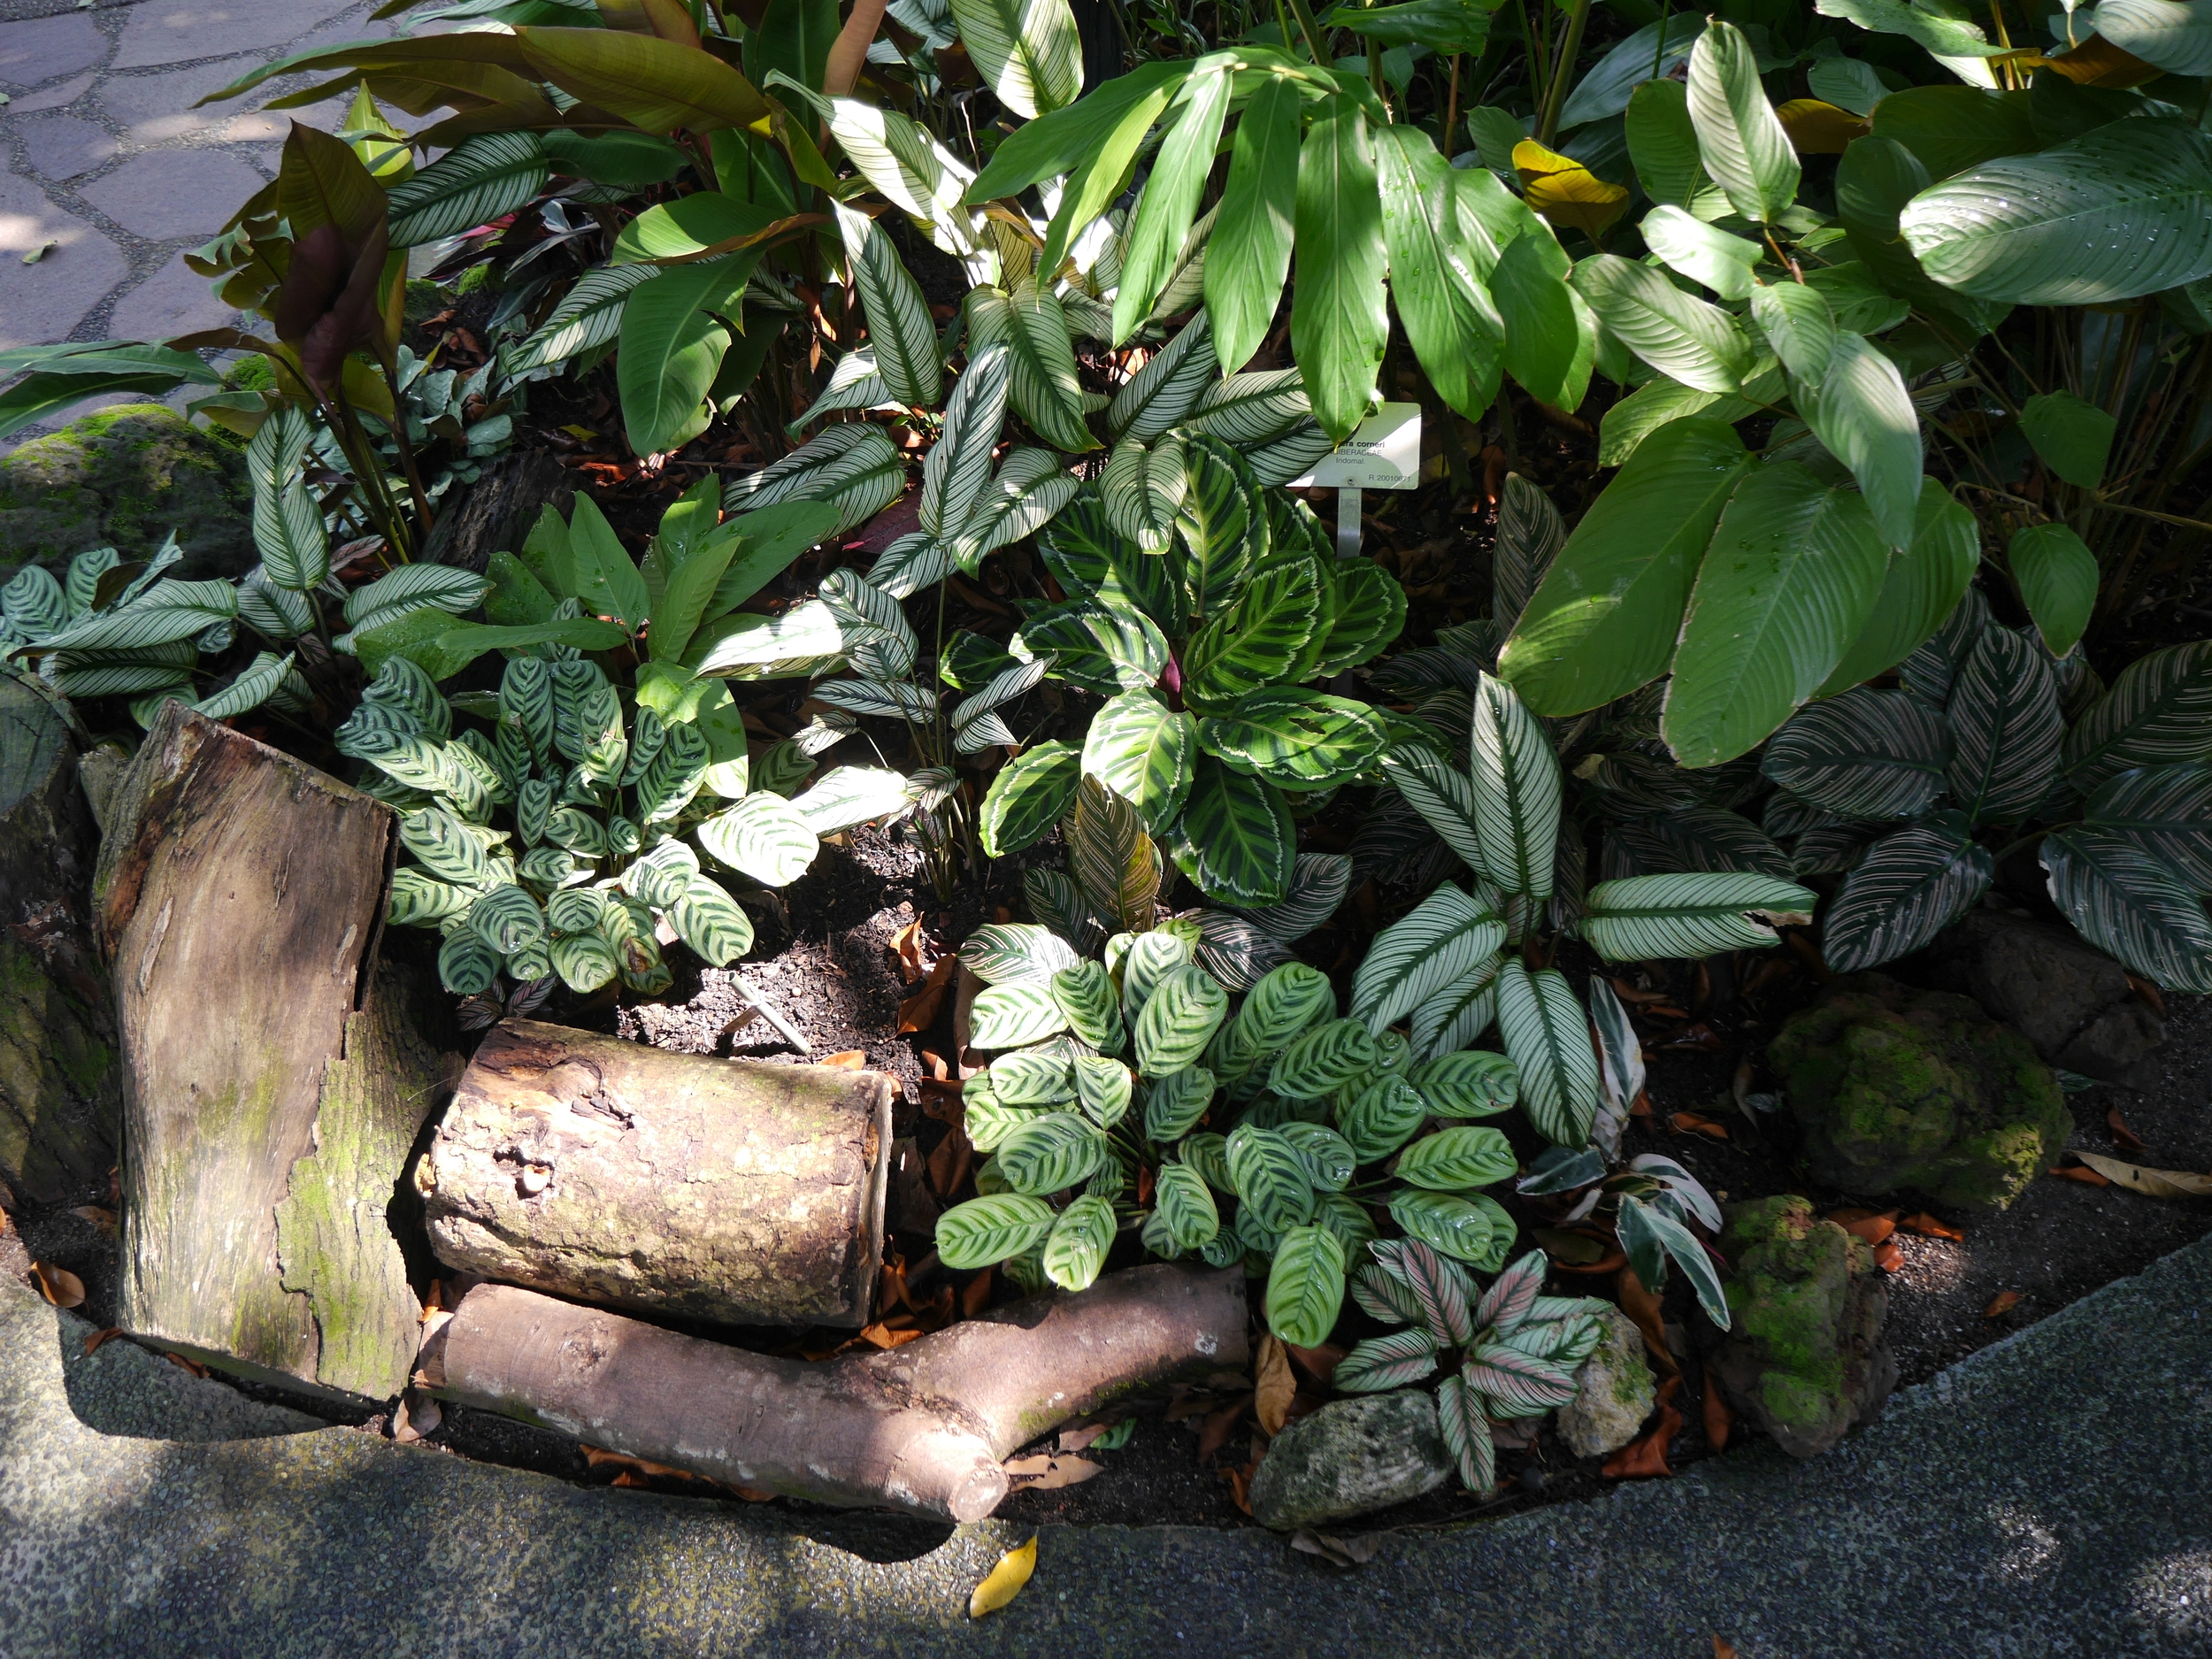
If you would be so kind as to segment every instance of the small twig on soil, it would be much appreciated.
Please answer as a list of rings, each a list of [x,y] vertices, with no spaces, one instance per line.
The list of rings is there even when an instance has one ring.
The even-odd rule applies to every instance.
[[[801,1054],[811,1054],[811,1048],[808,1040],[765,1002],[740,975],[733,972],[732,981],[740,996]]]

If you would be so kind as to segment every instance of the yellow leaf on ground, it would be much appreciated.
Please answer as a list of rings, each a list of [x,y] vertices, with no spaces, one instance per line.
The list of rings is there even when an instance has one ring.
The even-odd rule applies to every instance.
[[[1025,1544],[1006,1553],[972,1594],[969,1610],[972,1617],[980,1617],[1007,1606],[1032,1578],[1036,1565],[1037,1540],[1033,1535]]]
[[[1284,1345],[1271,1333],[1262,1335],[1255,1368],[1255,1409],[1261,1428],[1271,1437],[1281,1432],[1296,1392],[1296,1384]]]
[[[2165,1198],[2183,1198],[2212,1195],[2212,1175],[2147,1168],[2127,1161],[2101,1155],[2078,1151],[2072,1154],[2083,1163],[2116,1183],[2146,1194]]]

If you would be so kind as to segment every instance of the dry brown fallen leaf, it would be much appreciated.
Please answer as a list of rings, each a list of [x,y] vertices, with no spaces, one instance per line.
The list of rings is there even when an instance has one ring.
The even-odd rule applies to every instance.
[[[1738,1650],[1732,1645],[1717,1633],[1712,1636],[1714,1659],[1738,1659]]]
[[[959,1293],[959,1305],[963,1317],[972,1318],[979,1316],[987,1308],[993,1288],[994,1269],[987,1264]]]
[[[1018,1488],[1025,1490],[1054,1490],[1087,1481],[1104,1471],[1104,1465],[1077,1455],[1041,1453],[1007,1460],[1002,1466]]]
[[[83,1304],[86,1294],[84,1285],[80,1278],[69,1271],[42,1262],[33,1262],[29,1267],[44,1298],[58,1308],[73,1309]]]
[[[208,1368],[204,1364],[173,1351],[164,1350],[161,1356],[173,1364],[196,1378],[204,1379],[209,1375]]]
[[[1006,1553],[972,1594],[969,1609],[971,1617],[980,1617],[1006,1607],[1029,1581],[1036,1566],[1037,1540],[1033,1535],[1025,1544]]]
[[[108,1341],[122,1334],[119,1327],[109,1327],[87,1334],[84,1340],[83,1349],[85,1356],[89,1357]]]
[[[1901,1248],[1893,1238],[1886,1240],[1874,1249],[1876,1265],[1886,1273],[1895,1273],[1902,1270],[1905,1259]]]
[[[1676,1133],[1697,1133],[1720,1140],[1728,1140],[1729,1132],[1726,1125],[1699,1114],[1678,1110],[1668,1118],[1670,1128]]]
[[[1984,1309],[1982,1317],[1987,1319],[1993,1319],[2001,1317],[2017,1304],[2021,1299],[2018,1292],[2012,1290],[2006,1290],[1999,1292]]]
[[[1672,1376],[1679,1370],[1665,1338],[1663,1316],[1658,1297],[1644,1287],[1632,1267],[1624,1264],[1616,1278],[1616,1291],[1622,1310],[1631,1317],[1644,1338],[1648,1362],[1663,1375]]]
[[[1271,1436],[1281,1432],[1297,1387],[1283,1343],[1271,1333],[1263,1333],[1255,1363],[1255,1411],[1262,1429]]]
[[[1201,1433],[1197,1455],[1199,1462],[1203,1463],[1224,1445],[1235,1428],[1246,1409],[1252,1403],[1253,1396],[1248,1394],[1238,1395],[1228,1403],[1212,1410],[1207,1417]]]
[[[1373,1557],[1380,1548],[1381,1535],[1370,1533],[1344,1537],[1318,1533],[1308,1529],[1300,1529],[1292,1536],[1291,1548],[1294,1550],[1317,1556],[1337,1567],[1350,1570],[1363,1564]]]
[[[1102,1419],[1063,1431],[1058,1437],[1056,1447],[1056,1452],[1063,1455],[1082,1451],[1119,1425],[1115,1421]]]
[[[2074,1155],[2094,1171],[2116,1183],[2147,1195],[2166,1198],[2183,1198],[2212,1195],[2212,1175],[2148,1168],[2121,1159],[2079,1151]]]
[[[897,931],[889,944],[897,959],[904,979],[910,984],[921,978],[924,972],[920,959],[922,923],[918,918]]]
[[[818,1063],[824,1065],[849,1069],[862,1069],[865,1063],[865,1054],[864,1050],[847,1050],[827,1055]]]
[[[1729,1440],[1734,1419],[1734,1413],[1726,1402],[1714,1376],[1709,1369],[1706,1377],[1701,1408],[1703,1427],[1709,1449],[1716,1453],[1724,1450]]]
[[[1962,1242],[1965,1235],[1962,1232],[1947,1225],[1928,1212],[1918,1212],[1901,1219],[1898,1225],[1901,1230],[1923,1236]]]
[[[1601,1475],[1612,1479],[1672,1476],[1666,1456],[1669,1445],[1684,1423],[1683,1416],[1671,1402],[1682,1379],[1677,1375],[1668,1377],[1660,1386],[1657,1397],[1658,1422],[1650,1432],[1616,1452],[1602,1466]]]
[[[1863,1209],[1841,1209],[1829,1212],[1825,1218],[1834,1223],[1871,1246],[1878,1246],[1890,1238],[1897,1225],[1897,1211],[1877,1212]]]
[[[1327,1387],[1332,1382],[1336,1367],[1345,1356],[1348,1350],[1338,1344],[1325,1344],[1318,1348],[1309,1348],[1285,1343],[1286,1350],[1294,1363],[1316,1381]]]
[[[2124,1150],[2133,1152],[2147,1150],[2147,1146],[2125,1121],[2117,1105],[2108,1108],[2106,1117],[2108,1126],[2115,1140]]]
[[[117,1215],[112,1210],[93,1205],[74,1208],[70,1213],[92,1225],[103,1233],[111,1236],[117,1232]]]
[[[2097,1170],[2078,1164],[2065,1166],[2053,1166],[2047,1170],[2047,1175],[2093,1187],[2105,1187],[2112,1184],[2111,1179]]]
[[[957,954],[952,954],[939,959],[915,993],[902,1002],[900,1008],[898,1029],[901,1035],[917,1033],[927,1029],[937,1018],[947,988],[958,964]]]
[[[403,1394],[398,1409],[394,1413],[391,1426],[391,1438],[397,1443],[407,1444],[418,1441],[438,1428],[442,1422],[442,1413],[436,1402],[411,1389]]]

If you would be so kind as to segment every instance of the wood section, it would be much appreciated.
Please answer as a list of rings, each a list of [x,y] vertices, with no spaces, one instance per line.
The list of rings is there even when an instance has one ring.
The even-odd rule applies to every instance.
[[[518,1417],[630,1455],[668,1463],[728,1484],[830,1503],[883,1505],[967,1523],[987,1516],[1007,1492],[1006,1455],[1068,1421],[1137,1391],[1248,1365],[1247,1301],[1243,1271],[1154,1264],[1105,1276],[1086,1292],[1038,1296],[895,1348],[810,1364],[728,1347],[508,1286],[477,1286],[424,1350],[423,1377],[444,1398]]]
[[[470,1064],[417,1177],[434,1250],[456,1269],[588,1301],[727,1323],[864,1325],[880,1261],[890,1148],[891,1079],[875,1071],[695,1056],[528,1020],[507,1020],[488,1035]]]
[[[540,450],[513,451],[487,463],[477,480],[442,504],[421,557],[424,562],[452,565],[483,573],[493,551],[518,551],[544,505],[552,504],[567,516],[574,491],[566,472],[553,457]]]

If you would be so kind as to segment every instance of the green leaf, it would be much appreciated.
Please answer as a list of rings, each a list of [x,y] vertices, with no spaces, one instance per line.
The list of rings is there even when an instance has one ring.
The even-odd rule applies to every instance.
[[[1047,675],[1109,698],[1121,692],[1151,687],[1166,667],[1170,649],[1158,627],[1118,589],[1109,599],[1080,601],[1031,613],[1015,637],[1020,655],[1029,660],[1049,657],[1052,664]]]
[[[2058,391],[2032,396],[2021,407],[2021,427],[2039,457],[2058,477],[2083,489],[2094,491],[2102,485],[2117,425],[2115,416],[2070,392]]]
[[[980,809],[979,827],[983,849],[994,859],[1035,843],[1055,826],[1073,800],[1082,771],[1080,755],[1064,742],[1052,741],[1033,747],[1004,766],[993,780]]]
[[[1325,629],[1320,570],[1310,557],[1274,562],[1250,579],[1233,606],[1204,626],[1189,642],[1182,662],[1185,697],[1197,710],[1219,712],[1250,693],[1303,676],[1292,672]]]
[[[1079,970],[1083,964],[1068,945],[1048,928],[1035,924],[995,923],[977,928],[962,948],[963,964],[987,985],[1051,981],[1063,972]]]
[[[1334,1018],[1335,995],[1325,975],[1306,964],[1292,962],[1269,972],[1251,989],[1233,1022],[1254,1052],[1271,1061],[1280,1049],[1317,1021]],[[1340,1040],[1357,1045],[1348,1031]],[[1348,1031],[1362,1031],[1355,1023]]]
[[[1364,116],[1353,99],[1340,95],[1310,123],[1300,156],[1296,194],[1292,343],[1317,422],[1340,444],[1367,414],[1387,335],[1381,204],[1373,151]]]
[[[1503,321],[1476,268],[1485,261],[1468,246],[1456,201],[1456,173],[1425,134],[1410,125],[1384,127],[1377,139],[1385,237],[1397,308],[1416,355],[1439,396],[1457,412],[1478,421],[1496,396],[1503,365]]]
[[[1881,591],[1890,557],[1862,495],[1825,487],[1810,469],[1790,461],[1763,466],[1746,480],[1729,503],[1699,572],[1667,692],[1662,730],[1679,765],[1712,766],[1750,751],[1816,693],[1866,626]]]
[[[1439,887],[1409,914],[1375,936],[1356,974],[1351,995],[1350,1015],[1375,1034],[1491,958],[1506,941],[1506,927],[1492,909],[1448,883]]]
[[[1229,444],[1216,437],[1194,434],[1184,446],[1185,486],[1174,512],[1171,578],[1182,589],[1178,615],[1217,616],[1241,594],[1252,567],[1268,554],[1271,538],[1258,487],[1246,462]]]
[[[1325,1343],[1340,1311],[1345,1283],[1345,1252],[1340,1240],[1325,1227],[1300,1225],[1286,1231],[1277,1245],[1263,1300],[1263,1312],[1270,1331],[1283,1342],[1308,1348]]]
[[[1810,891],[1774,876],[1742,872],[1700,872],[1626,878],[1601,883],[1587,895],[1581,928],[1586,941],[1605,961],[1631,962],[1674,957],[1697,958],[1734,949],[1763,949],[1777,942],[1773,926],[1809,924],[1816,898]],[[1509,1036],[1508,1051],[1519,1063]]]
[[[1555,1144],[1577,1148],[1587,1144],[1600,1094],[1598,1063],[1583,1010],[1562,973],[1547,968],[1531,974],[1517,959],[1508,958],[1499,974],[1499,1024],[1507,1055],[1516,1068],[1520,1081],[1520,1102],[1536,1130]],[[1594,937],[1592,945],[1605,954]],[[1703,877],[1674,879],[1711,880]]]
[[[1396,577],[1371,562],[1354,559],[1333,562],[1334,618],[1310,678],[1328,679],[1371,661],[1398,639],[1403,628],[1408,609],[1408,596]]]
[[[2212,992],[2212,926],[2200,898],[2188,890],[2167,868],[2124,838],[2104,831],[2076,826],[2045,838],[2040,853],[2053,900],[2085,938],[2134,972],[2172,991]]]
[[[1232,769],[1294,790],[1316,791],[1345,782],[1375,766],[1386,741],[1386,731],[1365,705],[1298,687],[1271,687],[1248,694],[1222,715],[1206,717],[1198,726],[1198,746]]]
[[[1444,1192],[1466,1192],[1510,1179],[1517,1170],[1517,1160],[1504,1134],[1488,1127],[1463,1126],[1446,1129],[1416,1141],[1399,1160],[1394,1171],[1396,1178],[1418,1187]]]
[[[1142,688],[1110,698],[1092,718],[1082,750],[1082,772],[1097,778],[1135,807],[1149,832],[1159,834],[1179,816],[1191,783],[1199,729],[1198,721],[1187,712],[1169,710],[1153,691]]]
[[[1071,242],[1094,222],[1124,189],[1138,149],[1181,81],[1192,73],[1191,63],[1152,65],[1110,82],[1088,98],[1024,128],[999,154],[1008,162],[1002,172],[995,164],[970,188],[970,199],[982,200],[1018,190],[1053,173],[1065,173],[1058,207],[1048,227],[1037,268],[1050,276],[1058,274]],[[1018,157],[1006,156],[1019,144]]]
[[[2095,34],[2122,50],[2171,74],[2194,76],[2212,75],[2212,11],[2186,0],[2103,0],[2093,13]]]
[[[1738,392],[1753,357],[1749,343],[1732,318],[1718,308],[1686,294],[1661,271],[1614,256],[1600,255],[1579,262],[1573,273],[1574,284],[1608,332],[1655,369],[1685,384],[1719,394]]]
[[[1203,280],[1206,308],[1211,319],[1216,356],[1224,375],[1233,374],[1248,362],[1272,325],[1290,264],[1297,181],[1301,100],[1299,81],[1284,75],[1265,79],[1245,104],[1234,137],[1229,173],[1211,237]]]
[[[1980,561],[1979,528],[1971,512],[1955,501],[1933,478],[1921,480],[1913,539],[1908,549],[1893,552],[1880,591],[1866,625],[1816,695],[1824,698],[1849,689],[1895,666],[1933,634],[1966,592]]]
[[[1279,1132],[1296,1148],[1310,1181],[1319,1194],[1340,1193],[1350,1183],[1357,1160],[1350,1144],[1342,1136],[1321,1125],[1295,1121],[1283,1125]]]
[[[1791,793],[1841,818],[1875,819],[1914,817],[1926,809],[1944,787],[1945,771],[1952,754],[1952,734],[1941,716],[1907,693],[1861,687],[1802,709],[1774,734],[1761,764],[1764,775]]]
[[[730,342],[730,333],[715,313],[733,308],[760,257],[757,248],[670,269],[662,278],[634,289],[624,304],[617,370],[626,438],[636,453],[646,455],[674,450],[703,431],[712,416],[704,401]]]
[[[1643,81],[1632,93],[1624,114],[1624,134],[1634,170],[1647,195],[1655,203],[1686,208],[1706,179],[1698,147],[1696,129],[1689,112],[1687,86],[1670,78]]]
[[[450,237],[511,213],[530,202],[546,184],[549,176],[544,148],[537,134],[526,131],[484,132],[470,136],[389,191],[390,247],[403,249]]]
[[[1202,188],[1210,171],[1231,91],[1230,54],[1216,54],[1198,61],[1178,98],[1178,116],[1165,130],[1155,152],[1149,174],[1123,240],[1123,268],[1113,311],[1113,345],[1123,346],[1148,316],[1191,229]]]
[[[787,503],[818,501],[837,509],[834,535],[864,522],[904,494],[906,472],[902,457],[880,427],[859,422],[833,426],[775,464],[728,482],[725,488],[724,505],[730,512],[751,515],[764,508]]]
[[[1640,227],[1647,247],[1672,269],[1732,301],[1750,298],[1755,286],[1754,271],[1766,255],[1759,243],[1721,232],[1678,207],[1663,204],[1647,214]]]
[[[441,981],[449,992],[465,996],[480,995],[488,989],[498,975],[502,964],[499,955],[472,934],[464,931],[447,935],[439,951],[438,966]]]
[[[1002,425],[1011,367],[1010,349],[1002,345],[987,347],[972,357],[947,402],[941,434],[925,462],[918,518],[920,527],[941,541],[950,541],[960,531],[991,478],[993,457]]]
[[[1280,1132],[1245,1123],[1233,1131],[1227,1138],[1225,1155],[1229,1174],[1239,1200],[1270,1233],[1282,1233],[1305,1224],[1312,1215],[1315,1194],[1297,1149]]]
[[[972,60],[1002,104],[1025,119],[1033,119],[1073,104],[1084,87],[1082,44],[1067,0],[951,0],[951,11]]]
[[[1417,1131],[1428,1114],[1425,1098],[1402,1078],[1386,1078],[1363,1089],[1355,1082],[1343,1092],[1351,1096],[1336,1112],[1337,1126],[1360,1164],[1377,1162],[1393,1154]]]
[[[1509,892],[1543,900],[1551,895],[1560,818],[1560,768],[1549,738],[1509,684],[1482,673],[1474,697],[1471,756],[1475,825],[1482,853],[1479,867],[1496,884]]]
[[[1287,888],[1295,848],[1295,829],[1281,795],[1265,782],[1232,771],[1210,755],[1197,756],[1181,824],[1196,858],[1196,884],[1210,897],[1236,906],[1255,907],[1279,902]]]
[[[987,287],[972,290],[965,303],[972,349],[1003,343],[1011,354],[1009,396],[1015,409],[1033,430],[1057,449],[1073,454],[1101,447],[1084,421],[1083,390],[1079,380],[1069,327],[1059,298],[1025,275],[1005,295]]]
[[[1687,77],[1688,109],[1695,130],[1703,166],[1740,215],[1759,223],[1771,223],[1794,205],[1801,172],[1795,151],[1764,93],[1753,46],[1734,25],[1717,19],[1699,38],[1691,53]]]
[[[1150,445],[1183,420],[1215,379],[1209,316],[1202,310],[1139,370],[1115,396],[1106,410],[1108,432],[1118,445],[1127,440]]]
[[[1801,282],[1763,284],[1750,293],[1752,316],[1793,380],[1816,385],[1827,373],[1834,354],[1838,326],[1832,310],[1819,290]]]
[[[1505,247],[1489,278],[1490,289],[1500,313],[1505,338],[1504,372],[1539,402],[1561,410],[1572,410],[1581,404],[1595,359],[1598,322],[1587,304],[1567,281],[1570,262],[1549,230],[1540,227],[1522,234]]]
[[[1646,440],[1584,516],[1525,609],[1500,656],[1500,671],[1534,711],[1554,716],[1581,712],[1625,695],[1667,670],[1698,566],[1727,501],[1753,463],[1733,429],[1713,420],[1693,419],[1673,422]]]
[[[1510,1109],[1519,1098],[1518,1071],[1503,1055],[1486,1051],[1466,1050],[1436,1056],[1416,1067],[1408,1079],[1424,1096],[1432,1115],[1448,1119],[1495,1116]]]
[[[1822,957],[1835,972],[1856,972],[1925,948],[1944,927],[1973,907],[1991,885],[1995,868],[1992,851],[1973,841],[1966,818],[1944,810],[1876,841],[1862,861],[1847,874],[1823,922]]]
[[[770,112],[757,91],[738,72],[710,54],[675,40],[602,28],[524,27],[514,31],[527,60],[541,75],[580,100],[617,115],[649,132],[665,134],[680,129],[703,134],[728,127],[745,128],[766,119]]]
[[[1860,335],[1839,329],[1826,372],[1816,388],[1801,382],[1795,388],[1800,410],[1824,446],[1848,466],[1865,495],[1883,538],[1893,548],[1908,547],[1914,534],[1923,477],[1922,444],[1918,418],[1896,364]]]
[[[1972,77],[1978,86],[1991,86],[1990,72],[1982,59],[2000,50],[1988,42],[1979,28],[1970,23],[1932,10],[1924,10],[1903,0],[1816,0],[1815,9],[1820,15],[1847,19],[1863,29],[1905,35],[1963,78]]]
[[[2142,767],[2120,773],[2101,785],[2088,801],[2083,818],[2089,826],[2130,842],[2180,877],[2192,890],[2200,895],[2212,892],[2212,767],[2200,764]]]
[[[2186,121],[2142,119],[2115,123],[2036,155],[2005,157],[1946,180],[1912,199],[1900,217],[1901,234],[1930,277],[1978,298],[2029,304],[2102,304],[2181,286],[2212,273],[2212,138]]]
[[[1278,1051],[1268,1074],[1268,1086],[1284,1098],[1294,1100],[1322,1100],[1347,1085],[1371,1074],[1377,1063],[1377,1047],[1369,1028],[1358,1018],[1333,1019],[1305,1030]]]
[[[2080,640],[2093,612],[2101,575],[2095,557],[2076,533],[2061,524],[2048,524],[2024,526],[2015,532],[2008,548],[2008,563],[2022,600],[2052,656],[2064,657]]]
[[[936,1221],[935,1241],[941,1263],[956,1271],[972,1271],[1018,1256],[1043,1243],[1052,1233],[1059,1217],[1041,1199],[1009,1193],[971,1200],[944,1211]]]
[[[1220,1229],[1218,1211],[1203,1177],[1187,1163],[1163,1164],[1156,1171],[1154,1202],[1170,1236],[1179,1249],[1194,1250],[1211,1240]]]
[[[1955,680],[1946,710],[1955,742],[1947,772],[1947,791],[1971,823],[2022,821],[2033,814],[2056,780],[2063,726],[2056,677],[2045,653],[2007,627],[1985,626]]]
[[[1118,1053],[1127,1041],[1115,987],[1102,964],[1087,960],[1056,972],[1051,978],[1052,995],[1078,1038],[1103,1053]]]
[[[1110,1155],[1108,1143],[1101,1130],[1079,1113],[1063,1110],[1043,1114],[1018,1127],[1000,1143],[995,1153],[998,1168],[1016,1193],[1037,1196],[1056,1194],[1089,1179]]]
[[[972,1046],[987,1051],[1018,1048],[1056,1034],[1066,1026],[1066,1019],[1053,998],[1048,983],[1025,980],[988,987],[976,997],[972,1012]]]
[[[2062,758],[2070,780],[2077,789],[2090,791],[2123,771],[2140,766],[2212,761],[2212,640],[2169,647],[2139,658],[2123,671],[2108,691],[2068,730]]]
[[[1465,1197],[1422,1190],[1400,1190],[1389,1201],[1390,1214],[1409,1236],[1452,1258],[1489,1271],[1500,1264],[1515,1234],[1514,1224],[1502,1208],[1486,1196]]]
[[[1146,1139],[1161,1145],[1170,1144],[1189,1132],[1207,1112],[1216,1094],[1216,1079],[1205,1067],[1187,1066],[1151,1079],[1148,1085],[1143,1121]]]
[[[887,234],[872,218],[833,202],[833,207],[852,273],[854,292],[861,303],[878,374],[890,400],[911,407],[932,407],[938,403],[942,388],[942,364],[935,326],[921,292]]]
[[[687,945],[708,964],[720,967],[740,959],[751,947],[754,936],[749,918],[724,889],[705,876],[695,877],[668,910],[668,919]]]
[[[1068,1291],[1084,1291],[1094,1281],[1113,1243],[1117,1225],[1111,1203],[1105,1198],[1087,1194],[1075,1199],[1061,1212],[1044,1244],[1043,1270],[1053,1283]]]
[[[700,846],[719,862],[771,887],[787,887],[807,870],[819,849],[818,838],[808,822],[783,798],[765,792],[746,796],[730,809],[703,822],[696,832]]]

